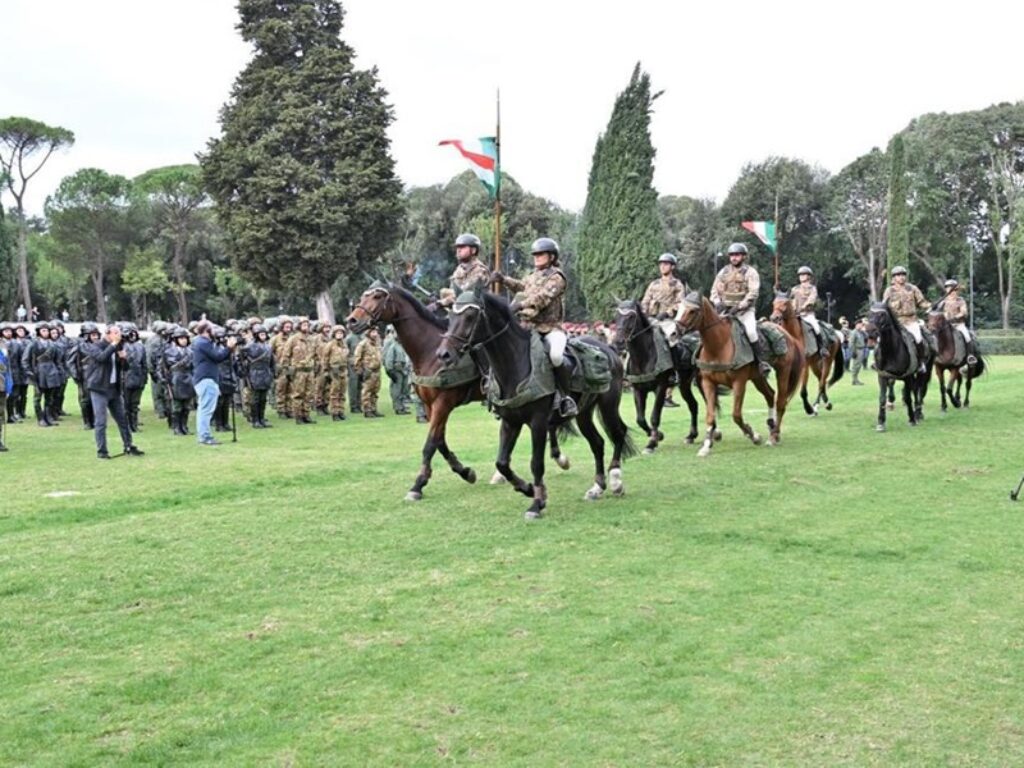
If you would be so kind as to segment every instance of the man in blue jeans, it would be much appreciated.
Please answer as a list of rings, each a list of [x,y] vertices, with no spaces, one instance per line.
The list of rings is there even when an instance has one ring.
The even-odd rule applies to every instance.
[[[213,324],[206,320],[201,320],[196,327],[196,337],[192,344],[193,362],[193,384],[197,399],[197,425],[198,441],[200,445],[213,446],[220,445],[220,442],[214,439],[210,428],[212,415],[216,407],[220,394],[218,365],[229,357],[236,344],[236,337],[229,337],[225,346],[215,345],[213,341]]]

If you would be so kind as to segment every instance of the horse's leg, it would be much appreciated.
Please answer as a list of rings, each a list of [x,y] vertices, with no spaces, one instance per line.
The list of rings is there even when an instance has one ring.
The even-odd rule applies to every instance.
[[[947,412],[947,390],[945,380],[945,369],[941,366],[937,365],[935,370],[936,376],[939,382],[940,390],[940,408],[943,413]]]
[[[562,470],[568,470],[571,464],[568,456],[562,452],[558,439],[558,428],[554,425],[549,425],[548,430],[548,436],[551,457]]]
[[[970,396],[973,378],[972,372],[969,368],[965,377],[965,394],[963,402],[963,408],[970,408]],[[958,386],[958,396],[959,394],[959,384]]]
[[[916,395],[918,374],[914,374],[904,381],[902,396],[903,401],[907,409],[909,423],[912,427],[917,425],[914,409],[914,400]]]
[[[706,435],[701,447],[698,452],[698,457],[705,457],[709,455],[714,441],[717,428],[715,415],[717,404],[717,385],[711,381],[709,376],[701,376],[700,381],[701,387],[704,394],[706,412],[705,416],[706,426]]]
[[[886,407],[889,411],[893,411],[896,398],[895,391],[895,378],[888,381],[887,389],[888,401]]]
[[[806,415],[817,416],[816,408],[810,403],[809,399],[807,386],[809,378],[810,361],[806,361],[801,372],[800,381],[800,394]]]
[[[732,383],[733,411],[733,419],[744,435],[748,437],[754,445],[760,445],[762,439],[743,418],[742,409],[744,399],[747,380],[741,372]],[[758,378],[763,380],[764,376],[758,376]]]
[[[650,435],[650,426],[646,419],[646,402],[648,389],[646,384],[633,384],[633,396],[636,413],[636,422],[638,426],[646,435]]]
[[[693,444],[698,435],[697,423],[698,417],[698,403],[692,391],[693,373],[691,372],[687,374],[677,374],[680,380],[679,387],[680,393],[689,408],[690,416],[690,429],[685,439],[685,444]]]
[[[475,483],[477,479],[475,471],[471,468],[464,466],[447,444],[446,437],[446,428],[448,419],[457,402],[455,398],[447,393],[456,391],[454,390],[447,390],[436,399],[433,412],[437,414],[439,422],[439,428],[436,433],[437,449],[447,462],[450,468],[465,481],[471,484]]]
[[[826,410],[832,410],[832,405],[828,396],[829,375],[833,366],[839,364],[835,357],[834,356],[823,359],[819,381],[819,398],[825,405]]]
[[[548,423],[550,416],[551,404],[549,399],[545,398],[540,401],[541,406],[532,416],[529,424],[531,435],[532,454],[531,459],[531,470],[533,478],[533,502],[525,513],[525,519],[536,519],[541,517],[547,501],[547,495],[544,483],[545,461],[545,446]]]
[[[431,416],[426,439],[422,449],[422,457],[420,471],[405,498],[408,501],[418,501],[422,499],[422,492],[432,475],[432,469],[431,465],[433,457],[443,440],[448,413],[441,414],[441,408],[433,407],[434,400],[429,404],[424,404]]]
[[[496,468],[512,485],[515,490],[529,497],[533,496],[534,491],[531,485],[514,473],[511,467],[511,457],[522,428],[522,422],[512,422],[502,417],[499,440],[499,449],[496,461]]]
[[[886,432],[886,421],[887,399],[889,384],[888,380],[880,374],[878,375],[879,395],[879,405],[878,416],[876,424],[876,431],[881,432]]]
[[[766,378],[760,377],[752,380],[754,385],[765,398],[769,414],[766,422],[770,433],[769,445],[776,445],[780,439],[781,415],[778,404],[780,401],[784,403],[785,372],[777,372],[776,378],[779,386],[778,396]]]
[[[653,453],[659,442],[665,438],[659,428],[665,400],[669,390],[670,384],[665,381],[658,380],[655,385],[654,400],[651,417],[651,428],[649,434],[649,440],[644,450],[645,455]]]
[[[960,408],[962,404],[960,397],[961,384],[964,377],[957,368],[953,368],[950,374],[950,400],[955,408]],[[955,385],[955,394],[953,389]]]
[[[601,498],[607,486],[604,467],[604,440],[594,423],[594,413],[597,403],[596,401],[580,413],[577,419],[577,424],[582,434],[589,444],[595,463],[594,485],[584,494],[584,500],[596,500]]]

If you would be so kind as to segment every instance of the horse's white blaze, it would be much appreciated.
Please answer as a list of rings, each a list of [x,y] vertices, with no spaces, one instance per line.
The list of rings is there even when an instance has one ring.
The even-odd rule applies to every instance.
[[[615,495],[622,495],[624,488],[622,477],[622,468],[613,468],[609,474],[609,483],[611,491]]]
[[[495,471],[490,480],[488,484],[494,485],[498,485],[507,482],[506,478],[499,471]]]
[[[589,489],[587,491],[584,496],[584,500],[599,500],[603,495],[603,489],[596,483]]]

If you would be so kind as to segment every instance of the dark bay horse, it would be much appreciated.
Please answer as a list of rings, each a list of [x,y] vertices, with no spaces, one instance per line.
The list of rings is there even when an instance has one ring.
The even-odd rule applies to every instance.
[[[767,422],[770,432],[769,444],[777,445],[781,438],[781,425],[787,404],[797,390],[803,365],[802,347],[783,329],[779,330],[786,336],[787,353],[770,362],[776,373],[778,392],[774,391],[755,361],[733,370],[729,366],[735,357],[735,348],[732,337],[733,318],[729,315],[720,315],[707,298],[691,295],[685,302],[678,322],[685,330],[697,330],[701,334],[702,346],[697,363],[701,370],[701,383],[706,402],[706,418],[707,432],[698,456],[704,457],[710,454],[716,431],[717,389],[719,385],[731,388],[733,399],[733,420],[745,435],[756,445],[761,445],[762,439],[743,418],[742,410],[747,382],[751,382],[764,396],[769,412]]]
[[[531,332],[521,327],[504,298],[483,292],[472,303],[456,304],[448,331],[437,353],[438,360],[450,365],[465,350],[471,347],[484,351],[490,365],[490,375],[494,377],[503,396],[518,392],[520,385],[531,377]],[[527,519],[538,519],[547,505],[547,491],[544,483],[545,461],[545,441],[551,426],[569,426],[552,412],[554,394],[550,393],[517,405],[497,406],[496,410],[501,418],[500,440],[496,466],[517,491],[534,500],[525,513]],[[578,405],[577,425],[589,444],[595,463],[594,485],[586,492],[585,499],[595,500],[601,497],[607,487],[604,460],[604,441],[594,422],[594,414],[598,411],[606,433],[613,443],[613,455],[607,470],[613,495],[624,494],[621,464],[623,458],[633,455],[635,450],[619,411],[623,382],[623,368],[617,354],[603,342],[587,337],[583,341],[606,355],[612,376],[609,390],[600,394],[571,393]],[[512,452],[524,425],[530,429],[532,447],[531,468],[533,481],[532,485],[514,473],[511,467]]]
[[[942,412],[947,412],[947,393],[954,408],[969,408],[972,381],[986,371],[986,362],[979,352],[976,362],[972,364],[966,363],[967,351],[961,358],[957,358],[955,333],[959,333],[942,312],[930,312],[928,319],[928,327],[936,339],[938,350],[935,360],[935,371],[940,387]],[[966,382],[965,396],[961,404],[961,385]],[[945,382],[945,376],[948,371],[950,377],[948,388]]]
[[[698,434],[697,426],[698,404],[691,387],[698,370],[688,355],[683,354],[678,347],[671,347],[672,367],[655,375],[655,370],[658,364],[655,334],[661,332],[643,311],[638,301],[630,300],[618,303],[617,320],[613,345],[620,353],[624,350],[628,352],[629,358],[626,370],[626,378],[632,377],[632,388],[638,426],[650,437],[643,453],[652,453],[664,436],[660,429],[661,416],[666,398],[671,389],[674,374],[681,394],[689,409],[691,421],[690,430],[684,442],[692,445]],[[648,395],[654,392],[654,400],[650,424],[646,421],[646,406]]]
[[[396,285],[375,284],[362,294],[359,305],[355,307],[346,320],[349,329],[359,333],[378,323],[391,323],[395,328],[399,341],[409,357],[417,377],[436,376],[442,367],[435,354],[447,329],[447,321],[435,316],[410,292]],[[422,465],[412,487],[406,495],[406,499],[416,501],[422,499],[423,488],[430,480],[432,473],[431,463],[435,452],[439,451],[454,472],[469,483],[476,483],[476,474],[473,469],[463,466],[446,442],[446,427],[451,411],[462,404],[483,400],[480,377],[450,388],[438,388],[416,384],[416,389],[428,415],[429,424],[427,437],[422,449]]]
[[[879,384],[879,406],[876,431],[886,432],[886,395],[896,379],[903,382],[903,400],[907,408],[909,422],[913,427],[923,420],[923,404],[927,391],[935,355],[928,343],[924,344],[924,361],[918,361],[919,365],[911,369],[911,353],[904,341],[900,324],[888,305],[884,303],[874,303],[867,316],[866,331],[869,341],[874,343],[874,355]]]
[[[802,321],[796,313],[792,299],[786,294],[780,293],[775,296],[770,320],[786,330],[797,342],[805,353],[805,360],[800,379],[800,393],[805,412],[812,416],[817,416],[819,403],[824,402],[826,410],[832,410],[832,404],[828,397],[828,388],[841,379],[845,366],[842,351],[842,342],[838,335],[824,356],[821,349],[807,357],[804,345],[804,333]],[[810,371],[814,371],[818,384],[818,392],[813,405],[809,401],[807,384]]]

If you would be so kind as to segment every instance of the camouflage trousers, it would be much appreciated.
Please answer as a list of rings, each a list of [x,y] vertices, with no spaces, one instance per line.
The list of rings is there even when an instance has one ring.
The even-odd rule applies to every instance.
[[[367,371],[363,377],[361,396],[361,407],[364,414],[370,412],[376,411],[378,398],[380,387],[380,370]]]
[[[348,376],[346,371],[329,375],[328,405],[331,415],[345,414],[346,410],[346,401],[348,390]]]
[[[311,370],[295,370],[290,382],[291,396],[291,410],[290,415],[295,418],[307,418],[309,414],[309,404],[311,400],[313,384],[313,375]]]
[[[350,411],[355,413],[360,411],[361,378],[355,371],[353,365],[348,365],[348,395]]]
[[[284,373],[280,373],[275,380],[275,387],[276,405],[279,415],[285,416],[294,415],[289,413],[288,409],[290,405],[291,401],[290,397],[292,389],[288,376]]]
[[[323,371],[316,375],[314,386],[314,404],[316,408],[320,408],[328,406],[329,399],[332,382],[331,376],[327,371]]]

